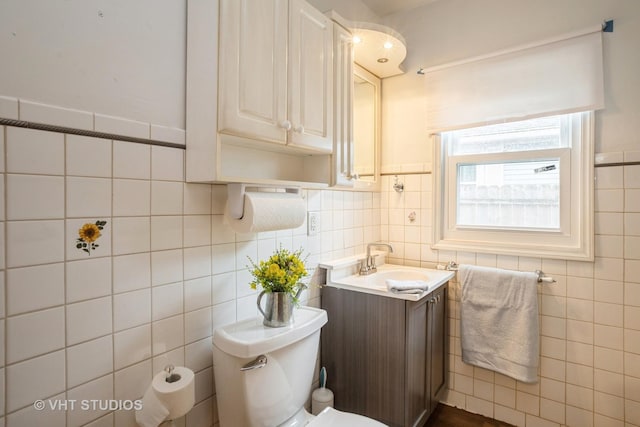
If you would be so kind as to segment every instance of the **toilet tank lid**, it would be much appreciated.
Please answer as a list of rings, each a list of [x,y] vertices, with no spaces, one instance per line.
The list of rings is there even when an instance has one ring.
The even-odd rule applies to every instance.
[[[267,327],[262,324],[262,317],[242,321],[217,328],[213,335],[213,344],[223,352],[237,357],[248,358],[271,352],[291,344],[304,338],[319,330],[328,320],[326,310],[310,307],[299,307],[294,310],[294,322],[291,326],[277,328]]]

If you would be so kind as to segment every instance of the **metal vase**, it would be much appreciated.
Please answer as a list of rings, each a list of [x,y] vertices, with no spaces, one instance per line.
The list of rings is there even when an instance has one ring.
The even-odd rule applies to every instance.
[[[295,304],[291,295],[286,292],[268,292],[262,291],[259,295],[257,301],[257,307],[264,317],[263,324],[268,327],[284,327],[290,325],[293,320],[293,311]],[[261,300],[266,294],[265,309],[263,310],[261,306]]]

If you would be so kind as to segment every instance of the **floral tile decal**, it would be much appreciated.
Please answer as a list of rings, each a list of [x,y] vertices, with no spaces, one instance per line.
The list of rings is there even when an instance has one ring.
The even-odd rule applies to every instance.
[[[76,240],[76,248],[90,255],[92,251],[99,247],[99,244],[95,242],[102,236],[101,232],[108,221],[98,220],[94,223],[85,223],[78,231],[78,237]]]

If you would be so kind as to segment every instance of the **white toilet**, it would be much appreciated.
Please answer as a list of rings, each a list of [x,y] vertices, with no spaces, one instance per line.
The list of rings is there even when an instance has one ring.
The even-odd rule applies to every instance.
[[[385,425],[363,416],[343,412],[330,408],[315,417],[306,412],[304,405],[309,399],[319,345],[320,329],[327,321],[327,315],[324,310],[308,307],[300,307],[294,311],[295,323],[289,327],[271,328],[263,326],[261,319],[252,319],[232,324],[216,329],[213,336],[213,361],[219,417],[221,427],[281,427],[307,426],[312,427],[333,426],[356,427],[381,427]]]

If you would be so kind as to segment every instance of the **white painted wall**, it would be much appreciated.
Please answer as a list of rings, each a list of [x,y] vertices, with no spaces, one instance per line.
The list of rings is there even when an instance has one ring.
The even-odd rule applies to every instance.
[[[52,105],[115,116],[163,126],[185,129],[186,0],[77,0],[59,1],[37,0],[1,0],[0,5],[0,49],[2,65],[0,69],[0,95],[26,99]]]
[[[419,67],[430,67],[503,49],[593,26],[607,19],[615,19],[615,31],[604,35],[604,60],[606,108],[596,114],[596,153],[635,151],[640,148],[640,8],[638,0],[562,0],[515,1],[511,0],[441,0],[414,10],[385,17],[382,22],[400,32],[407,42],[406,74],[383,80],[383,109],[382,170],[391,171],[398,168],[420,170],[406,166],[431,163],[431,149],[426,132],[424,101],[427,96],[422,86],[423,79],[415,73]]]

